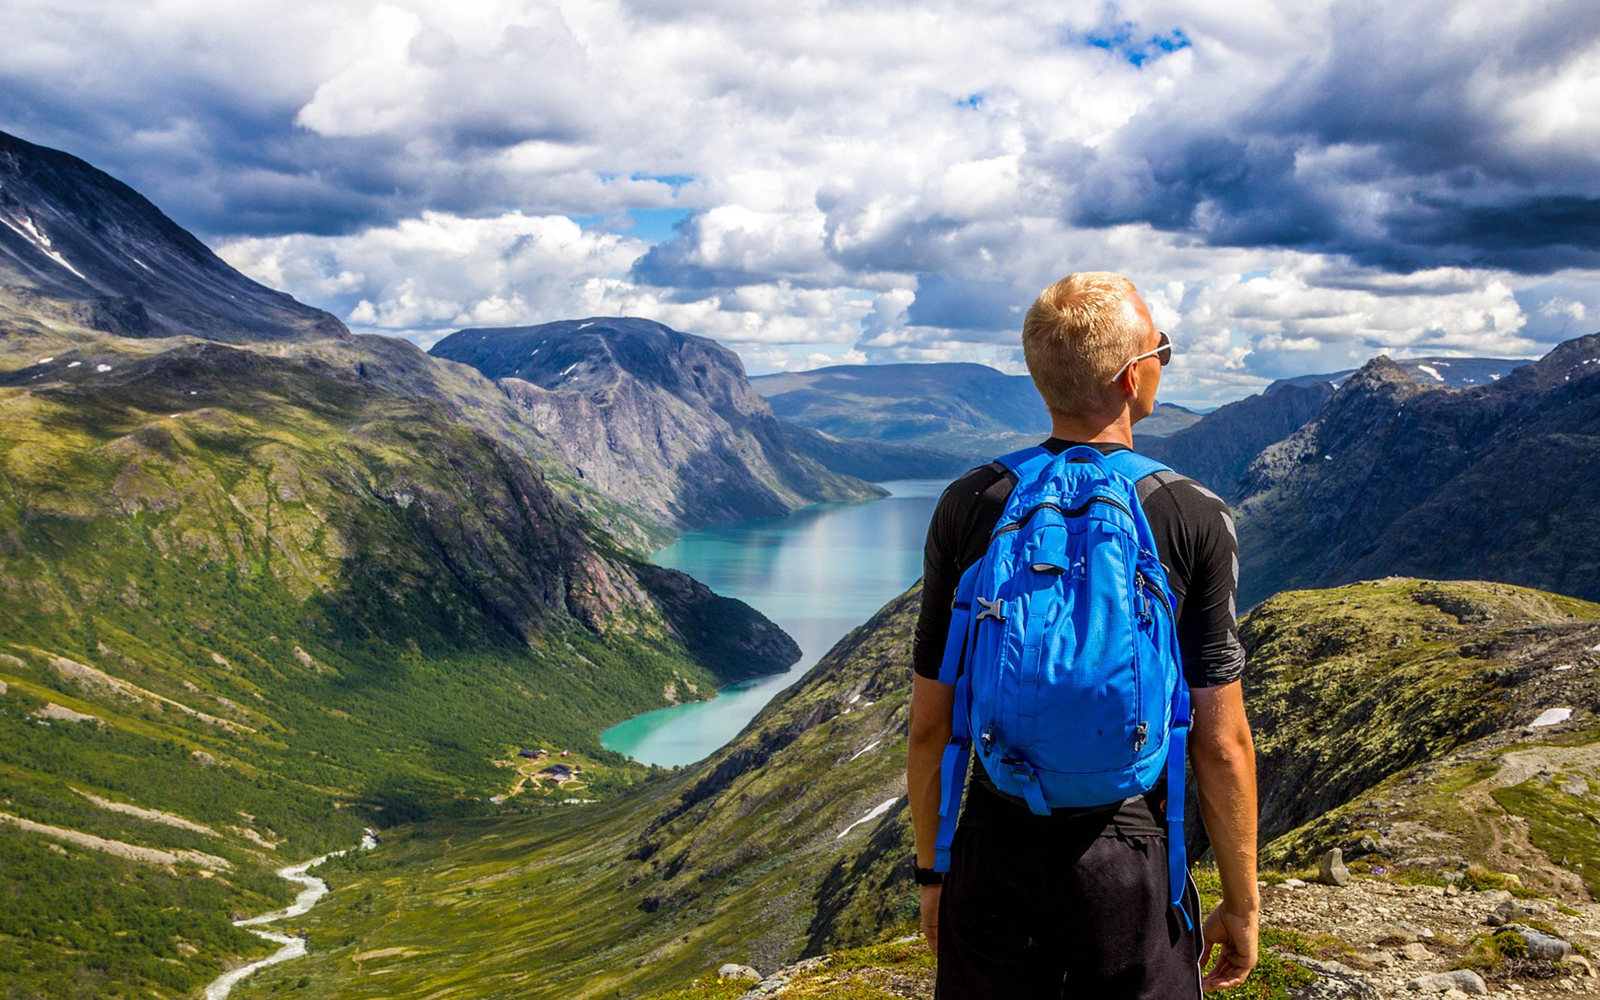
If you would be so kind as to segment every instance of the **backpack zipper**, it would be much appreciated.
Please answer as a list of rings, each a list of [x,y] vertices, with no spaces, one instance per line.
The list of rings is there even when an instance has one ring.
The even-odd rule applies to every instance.
[[[1036,512],[1047,509],[1056,511],[1066,518],[1078,517],[1086,513],[1093,504],[1098,503],[1108,504],[1126,515],[1132,516],[1126,505],[1111,497],[1095,495],[1091,497],[1078,507],[1064,510],[1059,504],[1047,501],[1035,505],[1015,521],[997,528],[991,536],[990,542],[1004,534],[1020,530]]]

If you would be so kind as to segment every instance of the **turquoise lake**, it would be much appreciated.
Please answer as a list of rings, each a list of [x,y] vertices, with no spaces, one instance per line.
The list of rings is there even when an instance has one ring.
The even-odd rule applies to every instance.
[[[774,695],[797,680],[851,629],[859,625],[921,577],[923,543],[932,509],[948,480],[911,480],[880,483],[892,495],[872,501],[812,505],[776,519],[746,521],[686,534],[651,558],[658,564],[686,572],[720,594],[746,601],[782,627],[799,644],[803,655],[788,671],[721,689],[714,699],[665,708],[636,716],[601,733],[602,745],[646,763],[671,766],[699,761],[734,737]]]

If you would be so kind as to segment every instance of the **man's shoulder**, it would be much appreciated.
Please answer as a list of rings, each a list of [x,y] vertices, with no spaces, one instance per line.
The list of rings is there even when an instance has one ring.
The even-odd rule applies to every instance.
[[[999,484],[1006,479],[1005,470],[994,462],[987,462],[972,468],[961,474],[948,485],[941,496],[940,505],[967,506],[985,494],[994,491]]]
[[[1162,500],[1176,505],[1186,511],[1199,512],[1203,511],[1228,510],[1229,506],[1223,498],[1197,480],[1168,468],[1162,468],[1142,478],[1137,485],[1141,496],[1141,503],[1147,504],[1153,500]]]

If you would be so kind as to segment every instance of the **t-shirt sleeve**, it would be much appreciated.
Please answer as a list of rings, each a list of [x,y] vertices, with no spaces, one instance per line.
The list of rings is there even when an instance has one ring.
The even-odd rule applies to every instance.
[[[1152,522],[1171,585],[1179,601],[1178,639],[1186,678],[1191,688],[1219,686],[1241,679],[1246,656],[1238,635],[1236,600],[1239,568],[1237,535],[1233,515],[1225,501],[1192,479],[1159,472],[1160,486],[1143,504]]]
[[[937,679],[952,616],[952,604],[962,571],[982,556],[989,534],[1010,490],[1006,478],[991,466],[980,466],[961,476],[944,491],[932,514],[924,548],[924,569],[921,605],[913,641],[913,667],[917,675]]]
[[[945,643],[952,617],[952,603],[959,579],[956,558],[951,549],[956,539],[950,529],[952,509],[955,505],[957,485],[952,483],[941,497],[931,518],[924,548],[924,568],[920,610],[913,639],[913,666],[916,674],[932,679],[938,678]]]

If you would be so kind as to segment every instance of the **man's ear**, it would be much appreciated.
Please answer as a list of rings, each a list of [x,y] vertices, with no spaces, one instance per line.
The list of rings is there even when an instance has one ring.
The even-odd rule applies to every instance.
[[[1138,363],[1127,365],[1114,384],[1120,389],[1127,398],[1133,398],[1137,396],[1139,384]]]

